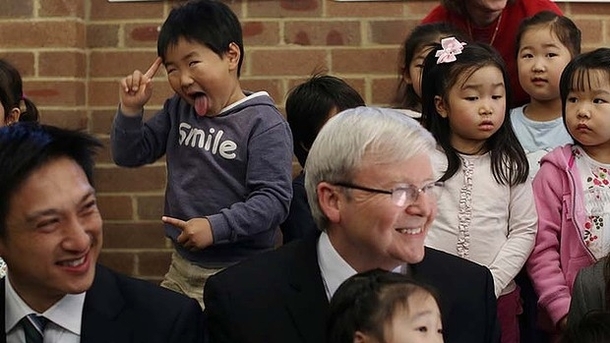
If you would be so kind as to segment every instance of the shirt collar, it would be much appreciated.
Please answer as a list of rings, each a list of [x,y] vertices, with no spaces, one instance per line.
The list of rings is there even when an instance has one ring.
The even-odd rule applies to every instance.
[[[81,331],[82,315],[86,292],[77,294],[67,294],[55,304],[45,311],[42,315],[53,323],[79,336]],[[5,333],[9,333],[18,323],[24,316],[31,314],[39,314],[29,307],[16,292],[9,281],[8,273],[5,278]]]

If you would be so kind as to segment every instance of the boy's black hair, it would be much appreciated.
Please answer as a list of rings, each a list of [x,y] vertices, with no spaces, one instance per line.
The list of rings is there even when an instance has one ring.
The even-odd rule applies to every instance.
[[[0,59],[0,88],[4,94],[0,100],[5,114],[5,118],[12,109],[17,108],[22,109],[20,105],[21,101],[23,101],[25,105],[25,110],[20,113],[19,121],[26,122],[33,121],[35,122],[39,120],[39,112],[36,106],[30,99],[26,98],[23,90],[22,79],[18,70],[8,62],[6,60]]]
[[[461,41],[466,41],[466,35],[459,29],[448,23],[440,22],[435,23],[421,24],[415,27],[405,39],[401,49],[401,55],[402,59],[399,66],[399,80],[394,101],[396,106],[400,108],[421,112],[421,99],[415,92],[413,85],[405,82],[403,75],[407,72],[416,52],[422,49],[423,47],[439,41],[439,38],[454,36]],[[409,76],[413,79],[413,74]]]
[[[0,128],[0,237],[5,237],[6,221],[10,204],[10,200],[12,196],[32,173],[48,163],[62,157],[67,157],[75,161],[83,170],[89,182],[93,186],[93,172],[94,162],[93,157],[96,150],[102,146],[98,140],[85,133],[57,128],[52,126],[43,125],[33,122],[21,122]]]
[[[456,61],[445,63],[437,63],[437,58],[433,52],[442,49],[441,44],[435,44],[435,47],[425,60],[422,78],[422,92],[423,96],[422,109],[422,123],[433,135],[446,154],[449,166],[440,180],[445,181],[449,179],[458,171],[462,162],[457,150],[451,145],[451,130],[448,118],[443,118],[437,111],[434,98],[439,95],[446,104],[451,87],[458,86],[457,82],[464,76],[468,77],[481,68],[488,66],[495,66],[502,72],[506,93],[506,105],[503,122],[499,129],[490,137],[486,140],[483,149],[491,153],[491,165],[492,173],[496,181],[501,184],[516,185],[526,181],[529,173],[529,167],[525,153],[514,132],[510,120],[510,112],[509,105],[511,101],[510,80],[502,58],[494,48],[486,44],[480,43],[470,43],[465,45],[462,53],[456,56]]]
[[[354,275],[342,283],[333,296],[330,302],[326,332],[327,342],[332,343],[354,343],[354,334],[358,331],[369,334],[380,342],[384,342],[384,325],[390,321],[398,309],[407,306],[409,298],[416,293],[423,294],[428,294],[434,298],[438,306],[440,307],[437,295],[433,289],[426,285],[418,282],[408,276],[379,269],[375,269]]]
[[[327,120],[330,112],[335,109],[339,112],[347,109],[365,105],[364,101],[358,92],[341,79],[333,76],[316,74],[308,80],[292,89],[287,98],[285,107],[287,116],[287,120],[292,131],[294,152],[301,166],[304,167],[308,153],[319,131]]]
[[[516,49],[515,54],[518,59],[521,46],[521,41],[522,37],[527,30],[533,27],[548,25],[552,33],[556,35],[559,40],[568,50],[573,58],[579,54],[581,50],[581,32],[572,20],[565,16],[559,15],[551,11],[541,11],[531,17],[524,19],[521,23],[518,30],[516,41]]]
[[[161,28],[157,44],[157,54],[164,60],[168,49],[177,43],[181,38],[191,42],[195,42],[204,45],[222,58],[229,49],[229,44],[234,43],[239,47],[240,55],[237,72],[239,78],[244,55],[242,29],[238,18],[230,8],[222,2],[214,0],[192,0],[172,9]]]

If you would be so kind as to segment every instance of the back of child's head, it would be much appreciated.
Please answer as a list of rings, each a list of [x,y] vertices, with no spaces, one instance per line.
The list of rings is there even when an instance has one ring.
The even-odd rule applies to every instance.
[[[343,80],[334,76],[317,74],[291,90],[286,101],[286,107],[287,120],[292,131],[294,152],[301,166],[304,166],[309,151],[319,131],[331,115],[347,109],[366,105],[360,94]]]
[[[4,110],[5,116],[17,107],[20,111],[19,121],[25,122],[30,121],[39,121],[39,111],[33,102],[26,97],[23,91],[23,87],[21,75],[17,69],[5,60],[0,59],[0,88],[3,94],[0,98]]]
[[[438,307],[438,300],[434,292],[427,286],[417,282],[405,275],[386,271],[378,269],[354,275],[341,284],[330,301],[329,318],[327,325],[327,343],[353,343],[355,334],[361,332],[373,337],[379,342],[385,342],[385,329],[397,311],[402,309],[409,310],[409,299],[413,296],[419,295],[433,297]]]
[[[515,54],[518,56],[521,46],[521,41],[524,34],[529,30],[542,27],[547,26],[550,30],[557,38],[568,50],[573,58],[579,54],[581,50],[581,32],[572,20],[565,16],[559,15],[551,11],[541,11],[534,15],[523,20],[519,27],[517,35],[517,42]]]
[[[456,60],[449,62],[441,62],[441,57],[435,55],[446,50],[441,44],[436,44],[425,60],[422,78],[422,123],[433,135],[448,157],[448,168],[440,180],[445,181],[452,177],[457,171],[461,165],[461,160],[456,149],[451,144],[452,131],[451,126],[460,123],[450,123],[450,115],[442,117],[437,110],[437,99],[445,104],[449,103],[449,95],[452,88],[457,87],[461,88],[475,72],[482,68],[491,66],[496,68],[501,72],[502,80],[497,80],[504,85],[504,98],[505,102],[502,125],[484,142],[481,153],[490,152],[492,161],[492,172],[496,181],[501,184],[508,184],[513,185],[525,182],[529,171],[525,153],[514,133],[510,121],[510,110],[508,105],[511,101],[510,80],[503,59],[493,47],[483,43],[469,43],[464,45],[461,53],[454,55]]]
[[[610,312],[604,311],[590,311],[577,323],[568,323],[569,327],[564,334],[561,340],[561,343],[606,343],[610,342]]]
[[[409,67],[416,55],[424,48],[433,43],[438,43],[444,37],[454,36],[459,39],[465,41],[466,37],[459,29],[448,23],[444,22],[437,22],[435,23],[421,24],[415,27],[404,40],[401,50],[401,59],[399,67],[399,77],[400,77],[395,100],[396,105],[401,108],[420,111],[421,103],[421,98],[416,92],[412,83],[406,82],[404,75],[409,73]],[[413,74],[409,78],[414,79]]]
[[[562,114],[565,125],[566,119],[566,106],[570,92],[575,91],[581,92],[591,88],[594,79],[597,81],[595,76],[603,76],[610,84],[610,48],[598,48],[598,49],[585,53],[580,54],[570,61],[563,71],[560,80],[560,95],[562,103]],[[580,145],[569,130],[568,131],[574,140],[574,144]]]
[[[223,2],[216,0],[192,0],[172,9],[162,26],[159,35],[157,46],[157,53],[164,61],[168,49],[177,44],[180,39],[201,44],[205,46],[221,57],[229,50],[229,46],[232,42],[240,48],[240,58],[237,71],[239,77],[244,55],[242,29],[238,18],[232,10]]]

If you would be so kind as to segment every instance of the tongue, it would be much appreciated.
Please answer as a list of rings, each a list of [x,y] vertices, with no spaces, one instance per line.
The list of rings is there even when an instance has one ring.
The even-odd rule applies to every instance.
[[[201,96],[196,97],[194,106],[195,108],[196,113],[200,116],[205,116],[208,111],[208,100],[207,96],[203,95],[199,95]]]

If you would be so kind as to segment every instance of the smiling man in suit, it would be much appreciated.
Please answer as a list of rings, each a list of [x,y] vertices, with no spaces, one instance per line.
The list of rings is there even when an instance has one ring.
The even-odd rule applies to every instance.
[[[0,281],[0,295],[3,302],[0,306],[2,333],[6,342],[51,342],[126,342],[201,342],[203,335],[203,324],[200,307],[195,300],[144,281],[120,275],[96,264],[102,245],[102,219],[98,210],[95,191],[92,185],[93,153],[101,144],[87,134],[36,124],[20,123],[0,128],[0,255],[8,266],[7,276]]]
[[[307,159],[305,185],[314,220],[323,233],[318,236],[289,244],[226,269],[208,280],[204,290],[205,313],[212,343],[325,343],[325,329],[330,298],[342,282],[354,274],[376,268],[405,273],[434,287],[439,293],[445,343],[482,343],[499,342],[499,328],[496,315],[496,302],[491,274],[487,268],[445,253],[424,247],[424,240],[436,213],[436,197],[443,187],[433,177],[429,155],[435,148],[435,142],[431,135],[414,120],[394,110],[368,107],[359,107],[339,113],[325,124],[312,146]]]

